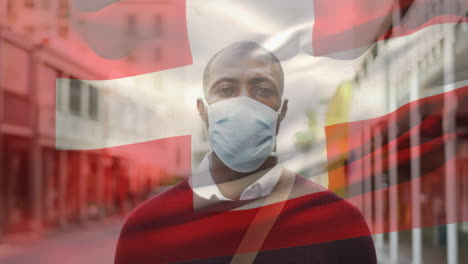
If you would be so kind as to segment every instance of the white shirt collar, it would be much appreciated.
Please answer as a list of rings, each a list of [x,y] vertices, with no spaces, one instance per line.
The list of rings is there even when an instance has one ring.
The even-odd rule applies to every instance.
[[[208,157],[210,156],[212,152],[208,152],[204,157],[199,166],[192,175],[191,180],[191,186],[193,191],[199,196],[206,199],[216,199],[226,201],[232,201],[232,199],[225,197],[221,192],[215,182],[211,174]],[[271,169],[257,180],[247,187],[242,193],[239,199],[244,200],[253,199],[266,196],[266,195],[270,194],[277,183],[281,175],[282,167],[278,164]]]

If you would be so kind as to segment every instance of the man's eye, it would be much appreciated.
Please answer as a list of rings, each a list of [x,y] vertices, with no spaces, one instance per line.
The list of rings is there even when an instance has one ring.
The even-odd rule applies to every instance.
[[[272,93],[271,89],[267,87],[260,87],[256,88],[257,95],[258,94],[263,97],[266,97],[271,95]]]
[[[231,96],[233,93],[233,88],[231,87],[220,87],[218,90],[218,94],[221,96]]]

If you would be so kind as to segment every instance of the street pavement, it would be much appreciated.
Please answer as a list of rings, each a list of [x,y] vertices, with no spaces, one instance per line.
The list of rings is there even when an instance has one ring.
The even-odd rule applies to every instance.
[[[52,231],[40,236],[34,235],[10,237],[7,241],[0,242],[0,263],[5,264],[30,264],[28,263],[47,264],[63,263],[72,264],[81,264],[85,263],[89,264],[98,263],[100,264],[113,263],[115,249],[119,233],[124,220],[123,217],[102,220],[98,222],[89,222],[85,226],[75,227],[69,227],[64,231]]]
[[[115,217],[97,221],[89,221],[85,226],[69,226],[63,230],[48,231],[45,235],[22,235],[14,236],[0,242],[0,263],[3,264],[53,264],[57,263],[78,264],[91,264],[95,263],[104,264],[113,264],[116,245],[120,230],[124,221],[124,217]],[[446,253],[443,247],[431,245],[430,241],[426,240],[423,244],[423,263],[433,264],[446,263]],[[400,236],[399,263],[403,264],[407,263],[411,263],[411,242],[410,231],[401,231]],[[379,260],[379,264],[389,264],[388,247],[386,243],[383,248],[378,252]],[[468,263],[468,251],[466,251],[466,243],[461,242],[459,251],[460,263]]]

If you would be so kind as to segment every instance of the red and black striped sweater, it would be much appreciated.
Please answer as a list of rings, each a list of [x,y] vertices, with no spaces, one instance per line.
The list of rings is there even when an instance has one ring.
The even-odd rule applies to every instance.
[[[146,263],[230,263],[230,262],[246,232],[260,208],[240,210],[229,210],[246,202],[226,201],[213,207],[194,210],[194,194],[187,179],[167,191],[143,203],[130,214],[122,229],[116,251],[115,264]],[[328,190],[288,199],[283,206],[282,210],[259,250],[254,263],[353,263],[368,264],[377,263],[373,241],[366,223],[358,209]],[[292,193],[300,189],[314,188],[316,184],[296,174]],[[276,206],[272,204],[264,206]]]

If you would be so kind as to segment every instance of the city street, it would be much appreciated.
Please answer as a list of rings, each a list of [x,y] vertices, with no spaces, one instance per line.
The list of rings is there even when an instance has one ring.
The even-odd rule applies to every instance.
[[[62,263],[77,264],[87,263],[88,264],[98,263],[102,264],[109,263],[113,263],[114,254],[118,236],[121,226],[123,222],[123,218],[112,218],[103,220],[99,222],[89,222],[86,227],[67,228],[67,231],[53,231],[48,233],[41,237],[18,237],[10,238],[7,243],[0,243],[0,263],[5,264],[23,264],[27,263],[46,264]]]
[[[90,264],[97,263],[102,264],[113,263],[116,244],[118,237],[124,218],[122,217],[114,217],[98,221],[89,221],[85,227],[81,226],[70,226],[66,228],[67,231],[58,230],[49,232],[41,236],[30,236],[23,235],[11,236],[0,244],[0,263],[5,264],[23,264],[27,263],[44,264],[66,263],[73,264]],[[431,246],[427,240],[424,244],[423,257],[425,263],[446,263],[446,253],[439,247]],[[411,247],[410,232],[403,230],[400,234],[399,263],[411,263]],[[390,263],[388,253],[389,251],[388,244],[385,244],[381,251],[377,253],[379,257],[379,263],[384,264]],[[460,259],[460,263],[466,263],[465,260],[468,259],[467,252],[461,250],[459,255]],[[462,243],[461,248],[466,246]]]

